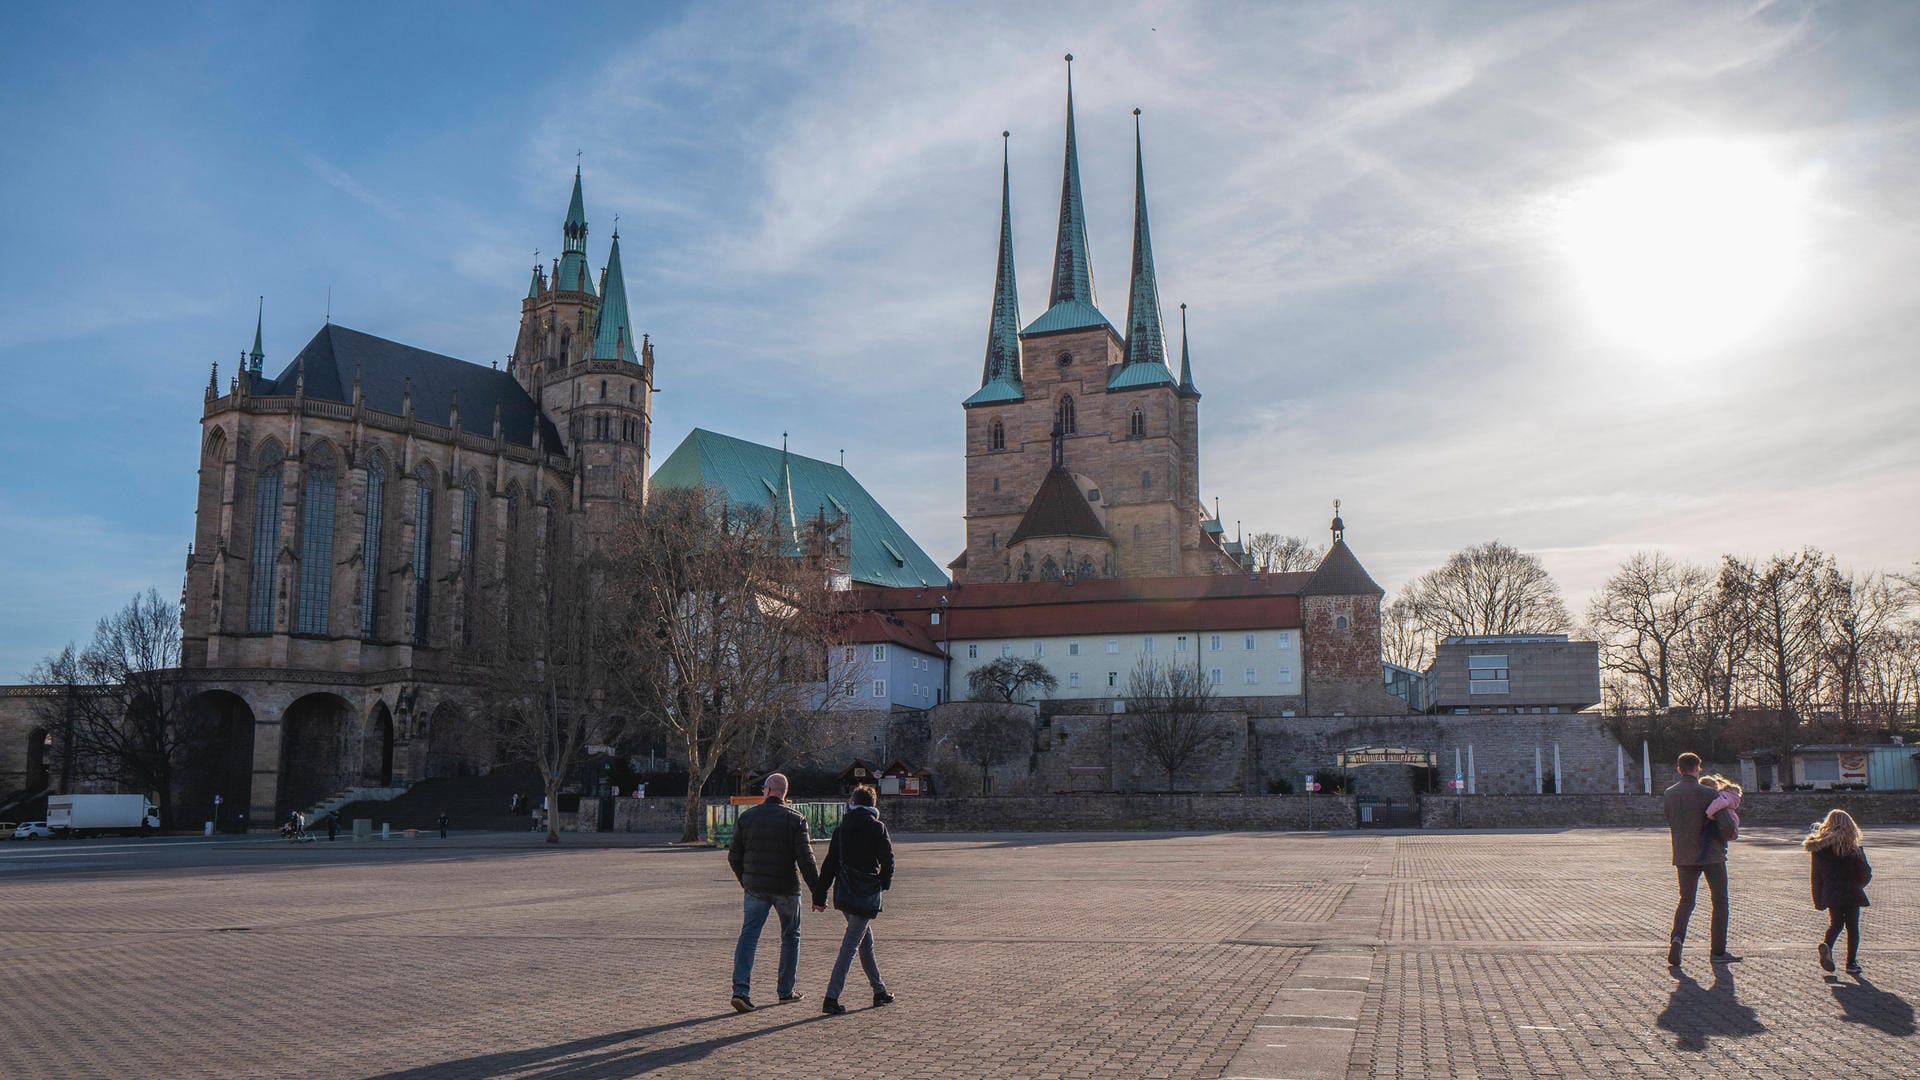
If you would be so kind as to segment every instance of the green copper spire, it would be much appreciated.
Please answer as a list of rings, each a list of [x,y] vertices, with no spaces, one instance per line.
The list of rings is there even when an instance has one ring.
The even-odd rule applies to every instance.
[[[537,250],[535,254],[529,290],[527,297],[533,299],[538,298],[543,291],[544,284],[541,266],[539,260],[539,254]]]
[[[584,210],[580,169],[577,165],[568,212],[563,228],[563,253],[553,286],[555,290],[592,294],[594,290],[586,258],[586,244],[588,228]]]
[[[1201,395],[1193,381],[1192,377],[1188,346],[1186,307],[1184,302],[1180,305],[1182,325],[1181,371],[1178,392],[1181,397],[1199,398]]]
[[[1068,84],[1065,149],[1060,214],[1049,306],[1074,301],[1097,307],[1088,243],[1078,162],[1071,78],[1072,55],[1068,53]]]
[[[981,389],[965,401],[967,405],[1022,400],[1022,362],[1018,305],[1010,221],[1010,177],[1006,142],[1011,133],[1003,131],[1003,168],[1002,223],[996,278]]]
[[[794,504],[790,460],[787,445],[787,433],[783,432],[780,462],[780,480],[775,496],[775,527],[778,541],[782,555],[797,556],[804,554],[803,546],[800,541]]]
[[[1168,364],[1150,238],[1140,131],[1140,110],[1135,108],[1136,132],[1136,200],[1132,275],[1127,322],[1125,362],[1110,377],[1108,390],[1174,383]]]
[[[631,363],[638,363],[632,340],[633,336],[621,263],[618,232],[616,228],[603,281],[603,299],[597,315],[591,357],[602,360],[621,360]]]
[[[264,300],[263,295],[259,300],[256,323],[256,332],[252,350],[248,355],[248,370],[250,374],[257,376],[261,374],[264,357],[262,346],[262,331]]]

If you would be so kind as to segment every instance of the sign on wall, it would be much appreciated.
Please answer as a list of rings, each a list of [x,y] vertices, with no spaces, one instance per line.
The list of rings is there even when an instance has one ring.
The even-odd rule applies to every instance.
[[[1337,765],[1343,769],[1367,765],[1397,764],[1433,768],[1437,766],[1437,757],[1433,752],[1402,747],[1362,747],[1349,749],[1337,754]]]

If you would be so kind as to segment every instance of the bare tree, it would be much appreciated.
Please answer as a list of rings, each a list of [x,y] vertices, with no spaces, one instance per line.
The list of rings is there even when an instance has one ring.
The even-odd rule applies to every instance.
[[[1162,664],[1144,656],[1130,673],[1126,699],[1131,731],[1144,752],[1162,768],[1167,780],[1167,791],[1172,792],[1176,773],[1202,751],[1227,737],[1220,719],[1212,713],[1213,688],[1198,669],[1170,662]]]
[[[1563,632],[1572,622],[1556,583],[1538,558],[1495,540],[1454,552],[1443,565],[1416,578],[1403,592],[1421,623],[1435,637]]]
[[[562,786],[590,745],[616,743],[623,726],[615,710],[620,701],[619,679],[625,671],[630,608],[611,563],[594,553],[578,549],[575,533],[540,509],[538,557],[523,555],[507,567],[497,595],[471,607],[473,658],[481,663],[483,694],[480,711],[492,737],[506,759],[530,762],[541,775],[546,799],[547,843],[560,842],[557,812]]]
[[[1763,567],[1728,558],[1723,581],[1743,614],[1754,645],[1748,658],[1758,704],[1774,713],[1778,722],[1777,749],[1790,747],[1817,691],[1816,669],[1819,661],[1825,594],[1821,584],[1832,560],[1816,549],[1808,548],[1797,553],[1774,555]]]
[[[970,697],[977,701],[1011,702],[1025,700],[1026,691],[1031,687],[1049,695],[1056,690],[1059,681],[1043,664],[1031,659],[1001,657],[970,671],[967,677]]]
[[[1421,622],[1412,600],[1404,591],[1381,610],[1381,624],[1383,657],[1387,662],[1418,671],[1425,671],[1432,663],[1435,653],[1435,638]]]
[[[991,792],[991,772],[993,768],[1010,760],[1032,744],[1032,729],[1023,710],[1007,709],[981,710],[953,736],[958,753],[963,759],[979,768],[982,794]]]
[[[1822,652],[1827,676],[1825,702],[1837,708],[1841,722],[1850,734],[1857,731],[1869,717],[1877,715],[1880,706],[1868,684],[1868,670],[1876,664],[1877,654],[1895,645],[1894,627],[1906,608],[1903,591],[1883,574],[1844,574],[1830,564],[1821,577]]]
[[[824,713],[836,688],[827,685],[827,649],[835,642],[840,621],[826,586],[835,569],[815,556],[835,546],[782,537],[767,508],[728,504],[724,492],[699,488],[658,491],[650,500],[643,523],[630,531],[621,560],[630,570],[627,587],[636,602],[630,633],[635,678],[629,682],[636,714],[679,739],[690,773],[682,840],[699,836],[703,786],[736,749],[769,744],[780,725],[808,725]]]
[[[180,669],[180,609],[150,588],[117,612],[101,619],[87,648],[77,651],[71,646],[41,662],[29,677],[29,681],[58,691],[43,698],[43,716],[64,754],[63,769],[76,776],[137,788],[155,799],[163,825],[171,824],[177,785],[206,741],[208,725],[205,715],[191,707],[195,689]]]
[[[1659,551],[1634,553],[1602,586],[1589,603],[1587,621],[1602,643],[1603,667],[1625,678],[1618,684],[1629,700],[1662,713],[1673,705],[1686,637],[1709,614],[1713,580],[1705,568],[1676,562]]]
[[[1310,571],[1316,568],[1325,556],[1325,548],[1300,537],[1269,532],[1257,532],[1248,537],[1246,549],[1252,560],[1254,570],[1270,572],[1289,572]]]

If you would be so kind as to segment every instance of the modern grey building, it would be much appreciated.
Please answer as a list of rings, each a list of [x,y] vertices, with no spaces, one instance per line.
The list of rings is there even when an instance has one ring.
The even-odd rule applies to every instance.
[[[1565,634],[1449,636],[1439,646],[1427,677],[1430,710],[1437,713],[1470,714],[1543,714],[1580,712],[1601,702],[1598,642],[1570,640]]]

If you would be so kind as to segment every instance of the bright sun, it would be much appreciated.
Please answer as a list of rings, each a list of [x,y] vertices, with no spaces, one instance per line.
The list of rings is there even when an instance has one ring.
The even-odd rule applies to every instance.
[[[1620,169],[1578,192],[1565,218],[1565,243],[1596,320],[1610,333],[1638,347],[1663,354],[1708,352],[1754,333],[1781,306],[1795,283],[1804,213],[1803,191],[1756,149],[1718,140],[1688,140],[1646,145],[1631,152]]]

